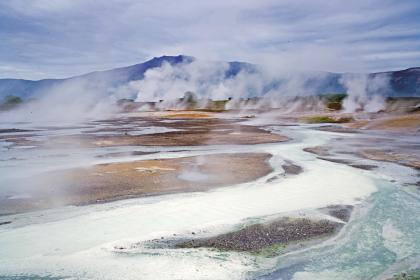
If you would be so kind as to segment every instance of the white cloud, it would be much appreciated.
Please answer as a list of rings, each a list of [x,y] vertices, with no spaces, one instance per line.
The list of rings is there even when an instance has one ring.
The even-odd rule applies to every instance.
[[[417,27],[420,4],[415,1],[379,0],[332,1],[314,0],[310,1],[272,0],[217,0],[213,1],[125,0],[103,1],[83,0],[12,0],[0,3],[0,63],[16,69],[15,74],[11,71],[0,71],[0,77],[11,76],[32,78],[51,77],[64,77],[98,69],[104,69],[141,62],[148,58],[165,54],[186,54],[206,59],[225,60],[245,60],[258,63],[269,63],[282,68],[314,69],[332,71],[378,71],[420,65],[420,57],[416,55],[420,38],[420,32]],[[31,71],[18,71],[22,67]]]

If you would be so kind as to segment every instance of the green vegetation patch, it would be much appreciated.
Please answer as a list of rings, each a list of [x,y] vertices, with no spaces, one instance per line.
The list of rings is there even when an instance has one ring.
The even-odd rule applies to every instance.
[[[320,115],[321,116],[317,116],[305,117],[303,120],[304,122],[309,123],[346,123],[350,122],[354,120],[352,117],[343,117],[345,116],[339,117],[334,117],[330,116]]]
[[[341,110],[343,101],[347,96],[347,94],[343,93],[334,93],[330,94],[325,94],[320,96],[323,100],[325,105],[328,109],[335,110]]]

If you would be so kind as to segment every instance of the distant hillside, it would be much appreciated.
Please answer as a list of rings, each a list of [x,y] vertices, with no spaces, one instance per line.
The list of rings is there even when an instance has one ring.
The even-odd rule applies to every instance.
[[[181,63],[191,63],[196,59],[189,56],[178,55],[180,56],[168,56],[156,57],[146,62],[126,67],[111,69],[112,70],[94,72],[65,79],[47,79],[36,81],[20,79],[0,79],[0,101],[9,95],[16,96],[25,99],[33,98],[45,91],[55,86],[68,82],[76,82],[80,81],[93,86],[100,86],[104,89],[112,88],[127,83],[131,81],[143,79],[146,71],[153,68],[159,67],[165,62],[174,65]],[[388,96],[420,96],[420,68],[411,68],[405,70],[370,74],[371,76],[386,75],[390,75],[390,82],[391,86],[388,92],[384,93]],[[313,89],[313,94],[320,94],[338,92],[345,92],[344,87],[339,83],[342,74],[330,73],[321,73],[324,75],[314,75],[314,78],[310,78],[304,81],[306,86]],[[252,64],[241,62],[229,62],[229,66],[225,74],[226,79],[236,76],[239,72],[244,71],[250,72],[257,71],[257,66]],[[277,87],[284,82],[281,78],[270,82],[265,87],[267,91]]]
[[[87,81],[92,84],[99,83],[106,83],[106,86],[114,86],[143,78],[146,71],[151,68],[160,67],[162,63],[167,62],[173,65],[182,62],[191,62],[193,58],[181,55],[179,56],[163,56],[158,58],[154,58],[146,62],[130,66],[103,71],[98,71],[78,76],[62,79],[45,79],[37,81],[18,79],[0,79],[0,99],[8,95],[12,95],[20,97],[24,99],[32,98],[37,94],[52,87],[67,82],[76,81]]]
[[[390,79],[391,87],[389,94],[390,96],[394,96],[396,97],[400,96],[405,97],[420,97],[420,67],[410,68],[405,70],[376,73],[371,74],[372,76],[385,75],[391,75]]]

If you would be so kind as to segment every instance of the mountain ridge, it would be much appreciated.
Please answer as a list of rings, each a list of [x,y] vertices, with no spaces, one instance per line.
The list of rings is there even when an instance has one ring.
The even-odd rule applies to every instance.
[[[74,81],[79,81],[88,82],[92,84],[99,83],[105,83],[105,86],[114,86],[130,82],[131,81],[143,79],[147,70],[159,67],[165,62],[171,65],[176,65],[182,63],[191,63],[197,59],[193,57],[184,55],[170,56],[165,56],[155,57],[145,62],[122,67],[99,71],[95,71],[66,78],[33,80],[8,78],[0,79],[0,100],[9,95],[17,96],[23,99],[32,98],[37,94],[59,84]],[[386,94],[390,96],[420,96],[420,67],[410,67],[410,68],[394,71],[388,71],[365,74],[372,77],[384,75],[390,75],[390,79],[391,89]],[[318,89],[314,90],[318,94],[333,91],[341,92],[345,90],[339,81],[342,76],[350,73],[345,73],[323,72],[318,72],[326,74],[325,81],[321,81],[322,86]],[[244,71],[252,72],[257,70],[258,65],[245,62],[233,61],[227,62],[230,67],[226,70],[225,77],[228,78],[236,76],[239,72]]]

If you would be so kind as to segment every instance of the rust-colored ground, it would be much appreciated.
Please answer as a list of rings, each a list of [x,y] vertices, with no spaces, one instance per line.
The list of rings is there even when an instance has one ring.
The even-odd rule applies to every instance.
[[[416,132],[420,131],[420,113],[411,113],[407,114],[399,114],[391,115],[393,114],[380,115],[373,119],[369,120],[359,120],[345,125],[352,128],[357,128],[373,130],[382,130],[404,132]]]
[[[18,212],[52,207],[62,205],[76,205],[114,200],[132,197],[145,196],[181,192],[202,191],[217,187],[227,186],[254,180],[269,173],[272,169],[268,162],[271,155],[264,153],[245,153],[243,154],[220,154],[180,158],[148,160],[129,162],[96,165],[89,168],[81,168],[45,173],[39,176],[29,178],[21,183],[22,188],[15,187],[15,194],[23,193],[31,195],[30,199],[0,199],[0,214]]]
[[[398,163],[399,164],[410,167],[420,170],[420,159],[418,155],[412,153],[410,154],[396,150],[382,149],[364,149],[359,152],[359,155],[363,157],[368,159],[382,161]]]
[[[145,118],[133,118],[122,120],[109,120],[108,124],[121,125],[128,123],[135,124],[135,121],[142,122],[141,126],[157,126],[177,129],[180,131],[142,135],[129,135],[125,129],[112,128],[97,130],[97,132],[119,132],[122,134],[98,135],[91,132],[79,135],[62,137],[55,137],[49,140],[49,145],[67,146],[71,145],[93,147],[128,146],[188,146],[211,145],[257,144],[287,141],[288,137],[270,132],[254,126],[243,125],[231,120],[217,119],[195,119],[181,120],[174,123],[168,122],[162,122],[161,120]]]

